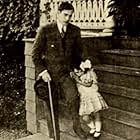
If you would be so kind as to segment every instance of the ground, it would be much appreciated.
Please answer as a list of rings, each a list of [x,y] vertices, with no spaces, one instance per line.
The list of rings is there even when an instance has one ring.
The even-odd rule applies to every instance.
[[[16,130],[15,130],[4,128],[0,128],[0,140],[15,140],[19,138],[25,137],[29,135],[31,134],[24,129]]]

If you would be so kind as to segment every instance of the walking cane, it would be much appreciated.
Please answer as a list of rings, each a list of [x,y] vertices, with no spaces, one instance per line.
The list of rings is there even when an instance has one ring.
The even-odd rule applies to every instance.
[[[53,127],[54,135],[55,140],[57,140],[56,126],[55,121],[54,113],[53,104],[52,97],[51,88],[50,81],[48,81],[48,87],[49,93],[50,107],[51,115],[52,119],[52,123]]]

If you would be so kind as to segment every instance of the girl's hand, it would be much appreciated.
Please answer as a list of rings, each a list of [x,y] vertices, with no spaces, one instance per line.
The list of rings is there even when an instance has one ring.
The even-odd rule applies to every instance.
[[[91,87],[93,83],[93,81],[85,83],[83,83],[81,84],[87,87]]]
[[[70,72],[70,74],[71,78],[75,79],[78,83],[80,79],[79,78],[74,72]]]

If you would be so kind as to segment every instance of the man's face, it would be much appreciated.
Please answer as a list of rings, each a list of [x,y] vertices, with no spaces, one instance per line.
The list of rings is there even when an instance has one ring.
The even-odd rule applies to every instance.
[[[63,25],[67,25],[70,21],[73,13],[73,10],[61,10],[63,11],[58,11],[58,19]]]

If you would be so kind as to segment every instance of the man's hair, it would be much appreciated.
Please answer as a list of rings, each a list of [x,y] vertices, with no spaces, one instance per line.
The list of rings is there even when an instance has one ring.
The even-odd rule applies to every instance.
[[[62,2],[59,6],[58,9],[59,11],[68,10],[73,10],[74,12],[74,8],[72,4],[67,1],[66,2]]]

